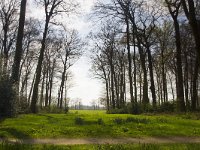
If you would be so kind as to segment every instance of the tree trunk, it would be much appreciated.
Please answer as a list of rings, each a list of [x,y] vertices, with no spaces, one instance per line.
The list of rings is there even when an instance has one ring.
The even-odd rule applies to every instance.
[[[177,50],[176,53],[176,57],[177,73],[177,100],[178,110],[182,111],[186,111],[185,103],[184,98],[183,81],[182,64],[182,60],[181,56],[182,52],[181,47],[181,41],[179,25],[177,18],[174,18],[175,35],[176,42],[176,46]]]
[[[153,104],[153,107],[157,106],[156,105],[156,97],[155,88],[154,79],[153,66],[152,61],[152,57],[151,53],[150,48],[148,45],[147,47],[148,61],[149,65],[150,79],[151,85],[150,89],[151,89]]]
[[[37,66],[36,71],[36,75],[35,82],[33,90],[31,105],[31,112],[33,113],[37,113],[37,108],[36,104],[37,106],[38,94],[38,86],[40,82],[41,73],[42,67],[44,56],[45,49],[46,45],[45,46],[46,42],[46,38],[48,33],[48,29],[50,18],[51,17],[46,17],[45,28],[44,30],[42,42],[41,41],[42,46],[40,50],[40,53]]]
[[[126,30],[127,36],[126,34],[127,38],[127,43],[128,57],[128,71],[129,79],[130,93],[131,103],[134,104],[133,88],[133,83],[132,79],[133,81],[132,76],[132,59],[130,49],[130,29],[128,16],[126,16]]]
[[[52,99],[51,101],[52,97],[52,89],[53,85],[54,71],[56,62],[56,58],[55,60],[54,58],[53,63],[50,76],[48,77],[50,78],[49,81],[49,108],[51,104]]]
[[[196,104],[198,96],[197,93],[198,93],[197,89],[197,85],[196,84],[198,80],[199,60],[200,62],[200,26],[199,28],[198,23],[200,23],[200,21],[197,20],[197,15],[195,11],[196,11],[195,7],[194,0],[187,0],[188,3],[188,5],[186,4],[186,0],[181,0],[185,14],[189,21],[190,26],[191,26],[194,38],[195,39],[196,49],[197,56],[196,57],[196,61],[193,80],[193,88],[192,105],[192,109],[195,110],[196,108]]]
[[[42,110],[44,99],[44,88],[46,73],[46,65],[44,65],[43,72],[42,84],[41,88],[40,99],[40,107]]]
[[[15,85],[18,90],[19,88],[19,80],[20,76],[19,78],[20,70],[20,64],[22,56],[22,51],[23,53],[22,47],[24,32],[24,28],[26,12],[26,4],[27,0],[21,0],[20,16],[19,21],[18,33],[17,37],[16,48],[14,59],[14,63],[13,64],[11,80]]]
[[[49,77],[49,73],[50,66],[48,66],[49,69],[47,69],[46,80],[46,87],[45,100],[45,107],[47,107],[49,102],[49,79],[48,81]]]
[[[193,82],[192,80],[193,84],[192,99],[192,109],[193,111],[196,110],[197,106],[198,96],[198,81],[199,67],[199,61],[197,57],[195,64],[194,72],[193,77]]]
[[[150,104],[149,103],[148,92],[148,88],[147,73],[145,61],[145,55],[139,41],[139,39],[137,36],[138,42],[138,48],[140,56],[141,66],[143,73],[143,99],[142,101],[144,105]]]

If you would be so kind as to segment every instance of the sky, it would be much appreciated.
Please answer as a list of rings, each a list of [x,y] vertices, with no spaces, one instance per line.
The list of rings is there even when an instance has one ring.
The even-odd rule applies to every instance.
[[[91,64],[88,55],[88,50],[86,47],[86,51],[84,54],[75,64],[71,69],[74,75],[74,87],[69,90],[68,95],[70,98],[75,99],[73,98],[78,98],[82,99],[82,103],[86,105],[91,105],[92,101],[97,99],[101,96],[102,88],[101,82],[93,77],[92,78],[92,73],[89,71],[91,67]],[[72,24],[73,28],[77,29],[82,36],[82,38],[85,38],[92,28],[93,27],[93,23],[88,19],[88,15],[91,11],[91,9],[94,3],[94,0],[80,0],[81,5],[83,10],[82,9],[83,13],[74,19],[72,20]]]
[[[88,70],[92,67],[91,66],[89,59],[88,54],[89,49],[86,48],[86,52],[83,55],[70,69],[73,75],[73,87],[69,89],[68,94],[66,95],[72,99],[77,99],[77,98],[82,100],[82,104],[87,105],[91,105],[91,101],[98,99],[101,95],[102,91],[102,87],[101,82],[93,77],[92,78],[92,73]],[[78,30],[79,33],[82,38],[85,39],[87,35],[91,30],[94,24],[88,19],[88,14],[90,14],[91,10],[92,7],[95,1],[96,0],[76,0],[79,1],[81,7],[80,8],[81,12],[77,15],[69,16],[69,19],[66,20],[67,24],[66,22],[68,28],[72,28]],[[38,19],[43,19],[44,17],[44,10],[42,9],[35,9],[36,5],[33,1],[29,1],[28,6],[28,12],[30,16],[40,18]]]

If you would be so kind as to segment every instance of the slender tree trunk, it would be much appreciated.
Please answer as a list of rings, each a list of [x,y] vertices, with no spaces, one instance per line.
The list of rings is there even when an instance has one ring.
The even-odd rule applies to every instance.
[[[130,93],[131,103],[134,104],[133,88],[132,69],[132,59],[130,49],[130,28],[128,16],[126,16],[126,29],[127,43],[128,57],[128,71],[129,79]]]
[[[34,73],[33,80],[32,81],[30,90],[28,100],[28,104],[30,107],[31,102],[31,98],[34,84],[35,80],[36,73],[35,75]]]
[[[156,101],[157,103],[156,98],[155,88],[154,79],[153,66],[152,62],[152,58],[151,51],[149,46],[147,46],[148,61],[149,65],[150,79],[151,83],[151,87],[150,87],[152,95],[153,104],[154,108],[156,105]]]
[[[59,90],[60,94],[59,100],[60,102],[59,108],[62,109],[63,105],[62,107],[63,104],[63,100],[64,86],[66,78],[67,64],[68,56],[68,52],[66,52],[64,66],[62,75],[60,87],[60,92]]]
[[[196,59],[194,71],[193,78],[193,89],[192,94],[193,92],[192,97],[192,109],[193,111],[196,110],[197,106],[198,96],[198,81],[199,67],[199,61],[200,60]]]
[[[116,104],[115,100],[115,96],[114,87],[114,67],[112,63],[112,58],[110,58],[111,60],[110,64],[111,68],[111,97],[112,103],[112,107],[114,110],[116,106],[115,102]]]
[[[36,70],[36,74],[35,83],[33,89],[32,99],[31,104],[31,111],[32,113],[36,113],[37,112],[37,108],[36,104],[37,106],[38,94],[38,86],[40,82],[41,73],[42,67],[44,56],[45,49],[46,45],[45,46],[46,42],[46,38],[48,33],[48,29],[50,18],[51,17],[46,17],[45,29],[44,30],[42,42],[41,41],[42,46],[40,50],[40,53],[37,66]]]
[[[40,107],[42,110],[44,99],[44,87],[45,83],[46,71],[46,67],[44,64],[43,73],[42,84],[41,88],[40,99]]]
[[[171,90],[173,101],[175,100],[175,97],[173,85],[173,80],[171,76],[173,76],[169,74],[168,76],[169,78],[171,89]]]
[[[141,66],[143,73],[143,103],[144,105],[149,104],[148,92],[148,88],[147,73],[145,61],[145,55],[139,41],[139,38],[138,40],[138,48],[140,56]]]
[[[116,106],[119,110],[120,106],[119,99],[119,94],[118,87],[119,87],[116,73],[114,71],[114,79],[115,87],[116,101]]]
[[[7,41],[8,35],[7,36],[8,33],[8,27],[7,23],[6,23],[3,28],[4,32],[3,45],[3,75],[4,77],[7,76],[7,71],[8,57]]]
[[[189,108],[189,104],[190,106],[189,101],[189,93],[188,95],[189,91],[188,76],[188,61],[187,54],[185,51],[184,55],[185,59],[185,66],[184,73],[185,71],[184,76],[184,82],[185,92],[185,96],[186,104],[187,108]]]
[[[51,73],[49,81],[49,108],[51,105],[51,103],[52,99],[51,101],[52,97],[52,89],[53,85],[54,71],[56,62],[56,58],[55,60],[54,58],[52,67],[51,72]]]
[[[165,60],[164,55],[164,51],[162,47],[161,50],[161,54],[162,68],[162,86],[161,90],[163,91],[163,96],[164,100],[163,98],[164,102],[166,102],[168,101],[168,95],[167,84],[166,73],[164,58]],[[164,45],[163,47],[165,47]]]
[[[134,50],[134,54],[133,59],[134,57],[133,61],[134,67],[134,89],[135,97],[134,95],[136,104],[137,102],[137,76],[136,61],[136,43],[135,30],[133,26],[133,42]]]
[[[48,66],[49,69],[47,69],[46,80],[46,87],[45,100],[45,107],[48,107],[49,99],[49,79],[48,81],[49,77],[49,73],[50,66]]]

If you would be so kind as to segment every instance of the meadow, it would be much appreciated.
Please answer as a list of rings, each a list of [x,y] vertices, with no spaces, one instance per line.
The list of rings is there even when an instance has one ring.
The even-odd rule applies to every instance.
[[[200,144],[161,144],[163,145],[157,144],[136,144],[132,145],[128,144],[122,145],[82,145],[68,146],[64,146],[46,145],[29,145],[17,144],[13,145],[13,144],[2,143],[1,145],[0,143],[0,150],[199,150]]]
[[[41,138],[106,138],[129,137],[171,137],[175,136],[186,137],[200,137],[200,116],[197,114],[162,114],[158,115],[150,114],[139,115],[121,114],[106,114],[105,111],[93,111],[81,110],[79,111],[71,111],[66,114],[33,114],[20,115],[15,118],[8,118],[0,121],[0,137],[3,138],[26,139]]]

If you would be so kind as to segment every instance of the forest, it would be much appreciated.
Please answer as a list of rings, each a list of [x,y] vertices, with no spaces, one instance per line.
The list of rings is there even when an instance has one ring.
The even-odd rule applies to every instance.
[[[84,32],[88,34],[83,37],[75,27],[80,25],[74,23],[74,28],[69,25],[71,16],[78,17],[82,13],[81,6],[84,1],[78,0],[0,0],[0,149],[60,149],[90,149],[107,150],[140,149],[144,150],[163,149],[191,149],[198,150],[200,141],[200,123],[199,119],[200,101],[200,0],[102,0],[86,1],[93,3],[89,12],[84,15],[93,26],[89,31]],[[101,83],[102,89],[99,100],[104,110],[72,110],[72,108],[80,108],[80,102],[76,102],[78,106],[70,106],[68,95],[72,86],[73,76],[71,69],[86,53],[90,66],[90,75]],[[91,105],[83,108],[93,108]],[[94,100],[94,109],[100,108],[95,106]]]
[[[103,19],[107,19],[107,22],[96,35],[92,35],[92,39],[95,43],[92,69],[97,77],[101,79],[105,84],[106,95],[104,99],[106,102],[107,109],[122,109],[117,112],[124,112],[123,108],[127,106],[127,99],[130,104],[129,112],[135,113],[139,113],[142,109],[148,111],[155,111],[160,109],[160,111],[178,111],[182,112],[189,111],[196,111],[199,107],[199,59],[200,61],[199,52],[200,48],[199,34],[200,30],[199,13],[199,1],[170,0],[160,1],[130,1],[114,0],[109,3],[98,2],[95,6],[94,10],[94,14]]]
[[[104,85],[104,93],[101,98],[102,105],[105,105],[108,112],[129,113],[138,113],[148,111],[175,111],[182,112],[199,110],[200,104],[199,93],[200,89],[199,76],[200,44],[200,2],[197,0],[156,0],[149,1],[141,0],[112,0],[107,2],[103,1],[96,1],[93,7],[90,15],[90,19],[98,22],[98,31],[91,31],[85,41],[80,38],[78,32],[73,29],[68,29],[66,24],[60,22],[56,19],[65,14],[76,14],[80,3],[71,1],[59,0],[36,0],[37,6],[44,10],[45,20],[40,21],[37,17],[31,17],[26,13],[30,10],[26,10],[27,0],[22,0],[21,3],[16,0],[4,0],[0,2],[0,27],[1,31],[0,38],[1,51],[0,56],[0,109],[1,116],[14,116],[20,113],[36,113],[40,110],[50,107],[53,105],[60,109],[68,109],[67,91],[70,86],[70,81],[72,77],[69,69],[83,53],[83,48],[86,44],[91,54],[88,58],[91,60],[91,71],[94,77],[98,78]]]

